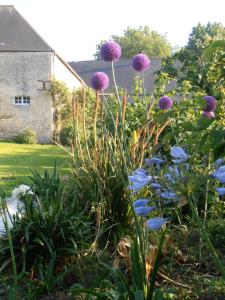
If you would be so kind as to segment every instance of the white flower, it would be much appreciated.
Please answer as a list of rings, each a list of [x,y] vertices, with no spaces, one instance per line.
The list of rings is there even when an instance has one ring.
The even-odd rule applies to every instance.
[[[21,209],[23,209],[24,204],[19,200],[15,198],[11,197],[7,197],[5,200],[7,208],[6,213],[7,222],[10,229],[12,227],[12,223],[11,220],[13,216],[14,215],[19,211],[17,210],[21,211]],[[5,227],[3,219],[3,214],[1,210],[0,211],[0,235],[5,232]]]
[[[14,190],[12,192],[12,198],[19,198],[22,194],[22,196],[27,194],[31,194],[32,195],[33,193],[30,186],[22,184],[23,185],[21,185],[18,187],[14,188]]]

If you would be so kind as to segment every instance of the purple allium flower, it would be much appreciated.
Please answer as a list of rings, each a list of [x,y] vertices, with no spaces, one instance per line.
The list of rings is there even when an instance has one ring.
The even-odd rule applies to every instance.
[[[148,159],[150,158],[145,158],[145,164],[148,165],[159,165],[164,162],[166,161],[155,157],[151,157],[153,158]]]
[[[108,76],[104,73],[102,72],[98,72],[94,74],[91,79],[91,84],[93,88],[97,91],[102,91],[106,89],[109,85],[109,80]]]
[[[107,42],[106,42],[101,46],[100,53],[103,59],[104,60],[108,62],[110,61],[114,61],[118,60],[121,56],[122,52],[120,45],[115,42],[111,41]]]
[[[205,96],[204,99],[205,100],[207,104],[206,106],[203,110],[203,111],[208,112],[214,111],[216,107],[217,102],[215,98],[212,96]]]
[[[168,218],[156,217],[151,219],[150,218],[147,222],[147,225],[148,229],[153,230],[158,230],[162,228],[164,224],[168,221]]]
[[[173,102],[172,99],[166,96],[164,96],[161,98],[160,99],[158,104],[160,109],[165,110],[169,109],[173,106]]]
[[[185,162],[188,158],[188,156],[182,148],[178,146],[172,146],[170,152],[171,156],[172,156],[177,159],[171,160],[175,163],[180,163]]]
[[[202,111],[202,116],[210,119],[213,118],[215,118],[215,112],[213,111]]]
[[[141,53],[136,55],[135,55],[132,60],[132,65],[135,70],[139,72],[145,71],[149,69],[150,65],[150,61],[147,55]]]
[[[157,208],[156,206],[149,207],[147,206],[141,206],[143,207],[138,207],[134,209],[134,210],[136,214],[144,217],[146,216],[151,212]]]
[[[225,194],[225,187],[220,187],[216,188],[216,189],[220,196],[224,196]]]
[[[148,199],[138,199],[133,202],[133,206],[134,208],[146,206],[150,200]]]

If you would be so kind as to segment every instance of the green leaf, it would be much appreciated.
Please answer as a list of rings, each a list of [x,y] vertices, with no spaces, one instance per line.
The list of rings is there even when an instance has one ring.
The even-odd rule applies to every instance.
[[[164,293],[160,290],[158,289],[154,291],[153,300],[163,300],[164,299],[163,294]]]
[[[175,132],[172,131],[168,132],[168,133],[164,135],[162,140],[163,144],[164,144],[168,143],[172,138],[173,140],[174,133]]]
[[[118,290],[120,294],[125,294],[123,293],[130,294],[131,292],[129,286],[126,279],[123,275],[119,269],[112,268],[110,271],[110,274],[112,278],[115,283]]]
[[[10,263],[11,265],[11,258],[5,261],[4,262],[1,266],[0,269],[0,274]]]
[[[145,300],[144,295],[144,291],[142,290],[138,290],[136,291],[135,291],[134,295],[134,299],[137,300]]]
[[[143,290],[144,288],[144,281],[145,271],[141,262],[140,255],[140,248],[139,250],[137,239],[135,239],[132,244],[131,249],[131,255],[132,267],[133,279],[133,283],[136,289],[139,290]]]
[[[154,116],[154,120],[159,123],[163,123],[164,122],[173,115],[173,111],[171,110],[172,111],[163,112],[165,111],[160,111]]]
[[[197,131],[198,130],[203,130],[208,128],[215,120],[216,119],[209,119],[204,117],[200,117],[197,123],[198,127]]]
[[[195,131],[197,129],[196,126],[195,127],[192,121],[187,121],[182,123],[182,128],[183,126],[184,130],[189,131]]]

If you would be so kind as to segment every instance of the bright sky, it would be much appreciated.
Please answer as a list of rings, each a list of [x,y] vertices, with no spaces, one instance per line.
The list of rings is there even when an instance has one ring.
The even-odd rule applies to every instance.
[[[199,22],[205,24],[209,21],[212,22],[216,21],[225,24],[225,0],[153,0],[79,0],[0,0],[0,4],[14,5],[15,7],[47,42],[52,47],[67,61],[75,61],[92,59],[95,52],[96,46],[101,40],[108,40],[111,35],[121,35],[128,26],[138,28],[136,27],[148,25],[151,29],[167,35],[167,38],[173,47],[185,45],[192,28]]]

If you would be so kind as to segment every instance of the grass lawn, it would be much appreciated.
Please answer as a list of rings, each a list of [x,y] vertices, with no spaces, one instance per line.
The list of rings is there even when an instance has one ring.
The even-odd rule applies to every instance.
[[[28,185],[30,181],[29,177],[31,174],[31,169],[35,169],[40,172],[47,170],[51,172],[54,168],[55,162],[61,175],[68,173],[70,169],[69,164],[69,158],[67,153],[60,148],[54,145],[31,145],[8,143],[0,143],[0,187],[8,192],[12,190],[14,186],[24,183]]]

